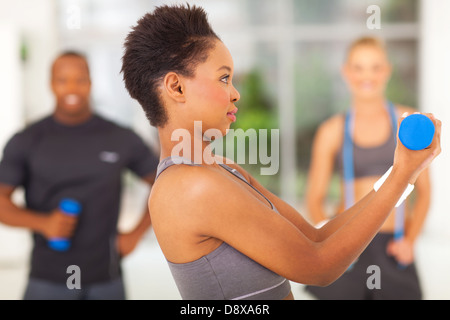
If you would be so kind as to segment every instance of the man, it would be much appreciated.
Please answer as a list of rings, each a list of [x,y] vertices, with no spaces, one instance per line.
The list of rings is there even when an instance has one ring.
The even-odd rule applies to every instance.
[[[52,114],[30,125],[22,131],[14,135],[6,145],[0,165],[0,222],[13,226],[29,228],[33,233],[34,244],[32,249],[30,273],[24,299],[126,299],[120,264],[121,258],[131,252],[151,224],[150,217],[147,210],[135,228],[126,234],[118,233],[118,222],[122,185],[121,180],[123,171],[129,169],[151,185],[154,180],[156,167],[159,160],[133,131],[119,126],[94,113],[89,103],[91,84],[87,60],[80,53],[66,52],[56,58],[52,67],[51,87],[56,101],[56,106]],[[78,217],[66,215],[57,207],[63,198],[73,198],[81,204],[81,212]],[[71,247],[65,251],[54,250],[47,245],[49,238],[70,238]],[[21,185],[25,191],[26,208],[17,207],[11,200],[12,192]],[[71,283],[79,280],[79,284]]]

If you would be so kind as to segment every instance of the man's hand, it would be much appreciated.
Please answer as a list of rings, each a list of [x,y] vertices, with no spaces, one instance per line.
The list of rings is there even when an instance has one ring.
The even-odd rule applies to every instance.
[[[50,238],[67,238],[71,237],[75,229],[78,218],[72,215],[68,215],[63,212],[59,208],[52,211],[48,216],[45,224],[41,226],[41,230],[45,237]]]

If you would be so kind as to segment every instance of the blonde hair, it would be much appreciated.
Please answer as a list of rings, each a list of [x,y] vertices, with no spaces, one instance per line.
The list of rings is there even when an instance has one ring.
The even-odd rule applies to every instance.
[[[369,36],[363,36],[353,41],[349,46],[346,53],[345,57],[345,61],[347,61],[351,53],[355,48],[363,46],[368,46],[382,50],[387,56],[387,50],[385,42],[380,38]]]

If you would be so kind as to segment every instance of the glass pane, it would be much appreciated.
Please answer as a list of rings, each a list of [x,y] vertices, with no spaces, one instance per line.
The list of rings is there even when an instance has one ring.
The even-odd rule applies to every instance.
[[[372,13],[367,13],[367,8],[371,5],[376,5],[380,7],[381,22],[394,23],[409,23],[417,21],[418,11],[418,0],[376,0],[372,1],[340,0],[294,0],[294,21],[298,24],[332,24],[336,23],[341,24],[365,24],[365,22]]]
[[[334,1],[326,0],[294,0],[294,5],[293,9],[294,19],[295,23],[300,24],[325,24],[332,23],[338,20],[339,16],[338,12],[342,6],[344,1],[342,0],[332,0]]]
[[[303,42],[296,45],[295,78],[295,99],[296,103],[295,107],[296,125],[296,161],[298,170],[297,187],[297,192],[302,196],[305,191],[307,174],[313,137],[316,129],[319,123],[335,112],[336,103],[340,97],[338,95],[339,91],[334,88],[340,84],[339,73],[339,68],[336,63],[334,57],[337,53],[334,47],[333,43],[319,42]]]
[[[417,62],[419,61],[418,52],[418,43],[414,40],[399,40],[397,41],[388,41],[387,46],[389,54],[389,58],[393,68],[393,72],[389,83],[386,92],[387,97],[394,102],[416,108],[418,107],[418,67]]]
[[[242,2],[245,3],[244,7],[242,8],[247,14],[247,18],[250,25],[271,25],[277,23],[277,11],[278,1],[268,0],[246,0]]]
[[[380,6],[382,13],[382,21],[391,23],[401,23],[399,22],[408,23],[413,23],[418,21],[419,4],[419,0],[384,0],[382,6]]]

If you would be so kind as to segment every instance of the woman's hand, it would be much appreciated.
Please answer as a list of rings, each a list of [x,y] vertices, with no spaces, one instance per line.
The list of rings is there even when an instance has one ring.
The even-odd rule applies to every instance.
[[[390,242],[389,243],[387,247],[387,254],[394,257],[401,265],[405,265],[405,266],[409,265],[413,263],[414,257],[414,248],[412,244],[412,243],[405,239],[401,239],[401,240],[394,241],[394,240]]]
[[[409,178],[408,183],[414,184],[421,172],[428,167],[435,157],[439,155],[441,151],[440,136],[441,138],[441,121],[435,118],[433,114],[429,113],[421,113],[428,117],[433,123],[435,127],[435,133],[431,145],[422,150],[411,150],[405,147],[398,138],[398,131],[397,134],[397,146],[395,152],[393,170],[397,170],[407,175]],[[404,113],[398,122],[398,129],[401,123],[408,115],[408,113]]]

